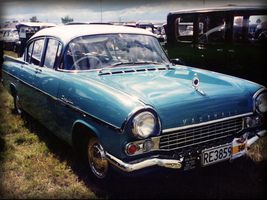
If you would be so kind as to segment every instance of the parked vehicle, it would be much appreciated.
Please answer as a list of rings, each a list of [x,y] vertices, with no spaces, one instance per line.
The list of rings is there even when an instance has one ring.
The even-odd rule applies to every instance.
[[[266,28],[255,30],[259,23],[267,20],[267,8],[263,6],[259,7],[235,6],[229,6],[210,8],[174,11],[169,13],[167,19],[167,43],[165,46],[170,58],[190,66],[211,70],[232,75],[260,83],[267,86],[267,79],[265,71],[266,63],[265,56],[267,52],[267,46],[265,34]],[[187,30],[183,29],[186,25]],[[259,34],[261,35],[262,39],[260,39]]]
[[[119,26],[101,25],[74,25],[70,26],[61,26],[40,30],[27,43],[23,57],[16,59],[6,55],[3,67],[3,83],[5,87],[13,97],[15,108],[18,113],[27,112],[58,136],[79,150],[87,155],[90,168],[94,175],[99,178],[107,177],[112,168],[126,174],[144,173],[161,168],[169,168],[175,170],[187,170],[202,166],[203,167],[223,161],[232,160],[245,154],[249,146],[266,133],[264,122],[267,109],[267,89],[261,85],[230,76],[186,66],[172,64],[163,50],[156,37],[151,33],[142,29]]]
[[[16,29],[8,28],[5,28],[1,29],[0,41],[1,40],[3,45],[3,49],[12,51],[15,50],[17,41],[19,40],[18,33]]]
[[[16,28],[18,32],[19,36],[19,40],[16,45],[16,49],[15,52],[19,54],[17,55],[20,57],[23,55],[26,42],[32,37],[35,33],[44,28],[47,28],[56,26],[55,24],[51,23],[32,22],[27,22],[25,23],[21,23],[16,25]]]
[[[147,30],[153,33],[158,39],[161,44],[164,45],[164,43],[166,40],[166,36],[164,30],[163,32],[164,27],[163,29],[163,24],[157,24],[157,25],[150,23],[139,23],[139,28],[142,28]]]

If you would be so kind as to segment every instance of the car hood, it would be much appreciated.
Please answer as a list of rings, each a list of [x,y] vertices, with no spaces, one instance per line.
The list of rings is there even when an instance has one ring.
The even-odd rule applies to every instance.
[[[166,129],[184,126],[222,118],[252,112],[253,108],[252,103],[252,95],[261,87],[254,83],[237,78],[209,71],[193,68],[181,66],[174,66],[170,68],[150,67],[137,68],[139,70],[123,69],[115,69],[111,70],[107,73],[100,73],[96,76],[89,73],[83,73],[82,76],[89,77],[114,88],[137,98],[145,104],[153,106],[158,113],[161,120],[163,130]],[[199,79],[199,85],[195,88],[192,83],[194,79]]]

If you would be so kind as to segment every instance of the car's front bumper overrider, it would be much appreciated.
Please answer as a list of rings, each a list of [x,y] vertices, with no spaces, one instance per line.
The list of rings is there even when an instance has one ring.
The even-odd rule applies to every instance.
[[[125,172],[132,172],[140,170],[148,167],[157,166],[174,169],[181,169],[184,159],[184,157],[180,157],[180,159],[169,158],[161,156],[153,156],[144,158],[129,162],[129,163],[123,161],[119,159],[107,152],[106,153],[106,157],[108,161],[116,167]],[[262,130],[258,132],[257,131],[256,135],[247,140],[247,145],[248,147],[252,145],[254,143],[261,137],[265,135],[266,131],[267,130]]]
[[[266,134],[266,130],[262,130],[262,131],[257,132],[255,136],[251,138],[247,141],[247,145],[248,147],[252,145],[254,143],[259,139],[265,135]]]

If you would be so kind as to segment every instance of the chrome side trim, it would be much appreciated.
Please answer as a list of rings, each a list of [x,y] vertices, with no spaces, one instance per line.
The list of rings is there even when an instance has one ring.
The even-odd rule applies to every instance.
[[[166,129],[162,131],[163,135],[165,133],[176,131],[178,131],[191,128],[195,128],[200,126],[207,125],[219,122],[221,122],[237,118],[246,117],[254,114],[252,113],[254,112],[250,112],[248,113],[242,114],[233,116],[220,119],[210,121],[197,124],[195,124],[179,127]]]
[[[133,163],[127,163],[106,152],[106,157],[111,164],[125,172],[131,172],[143,169],[144,168],[150,167],[153,166],[157,166],[175,169],[180,169],[182,166],[183,158],[180,158],[180,160],[173,159],[169,159],[154,157],[150,157],[134,161]]]

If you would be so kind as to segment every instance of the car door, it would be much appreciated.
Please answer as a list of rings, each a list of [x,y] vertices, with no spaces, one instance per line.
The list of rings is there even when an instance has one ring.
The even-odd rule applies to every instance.
[[[234,19],[236,20],[241,19],[242,24],[235,23],[234,27],[233,42],[228,45],[228,51],[230,55],[230,59],[229,62],[232,69],[234,73],[233,75],[267,86],[266,73],[262,73],[266,67],[266,53],[267,45],[266,41],[260,40],[259,35],[263,31],[258,24],[255,28],[251,28],[253,25],[252,21],[256,19],[266,19],[267,17],[266,15],[253,15],[249,17],[243,16],[236,16]],[[266,21],[262,23],[267,27]]]
[[[25,49],[24,56],[24,61],[21,62],[17,64],[17,68],[18,68],[17,72],[15,72],[17,77],[18,77],[19,82],[18,80],[16,84],[17,90],[17,94],[18,92],[20,102],[24,110],[34,116],[34,102],[33,98],[34,88],[34,82],[36,66],[32,61],[33,48],[35,44],[35,41],[33,41],[29,43]],[[41,42],[42,41],[38,42],[41,43]]]
[[[23,91],[23,96],[20,97],[21,103],[23,104],[23,108],[28,112],[34,117],[36,117],[36,95],[38,93],[36,88],[34,82],[36,75],[37,70],[41,62],[41,58],[43,49],[44,41],[45,38],[39,38],[39,39],[32,41],[31,42],[27,44],[27,49],[26,47],[24,55],[25,57],[25,63],[21,65],[22,70],[20,74],[19,73],[19,78],[24,81],[25,86],[26,84],[25,91]]]
[[[55,66],[58,60],[62,48],[62,44],[57,40],[53,38],[46,38],[43,45],[44,47],[42,51],[41,62],[38,67],[36,64],[34,82],[35,92],[34,96],[35,100],[35,109],[36,115],[39,121],[52,131],[56,129],[56,115],[55,110],[56,112],[57,94],[60,81],[64,73],[55,70]]]
[[[209,70],[221,72],[226,72],[222,66],[225,66],[228,60],[229,55],[228,54],[227,49],[227,45],[225,41],[225,37],[224,28],[222,27],[217,27],[212,30],[206,34],[205,34],[199,39],[199,43],[196,45],[199,51],[199,55],[202,59],[202,65],[205,69],[206,66]]]

